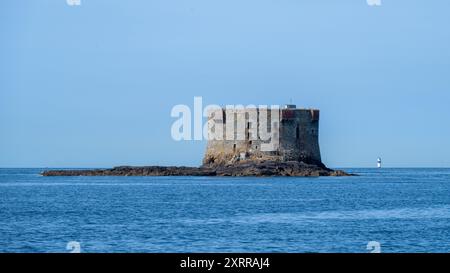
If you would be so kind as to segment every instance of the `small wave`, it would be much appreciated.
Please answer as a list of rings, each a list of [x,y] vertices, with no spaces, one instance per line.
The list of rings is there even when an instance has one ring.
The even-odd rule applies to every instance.
[[[369,220],[392,219],[450,219],[450,206],[444,206],[440,207],[418,208],[406,208],[375,210],[359,210],[337,211],[312,212],[296,213],[268,213],[248,215],[236,216],[227,218],[209,219],[202,220],[194,219],[184,220],[185,223],[194,224],[216,224],[226,222],[230,222],[238,224],[256,224],[267,223],[288,224],[303,223],[308,221],[329,220]]]

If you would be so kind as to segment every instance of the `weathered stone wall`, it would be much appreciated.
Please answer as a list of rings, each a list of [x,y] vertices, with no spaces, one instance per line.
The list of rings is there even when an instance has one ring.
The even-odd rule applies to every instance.
[[[283,109],[282,114],[280,130],[280,151],[283,161],[299,161],[307,163],[321,164],[321,158],[318,137],[319,139],[319,110],[299,109]]]
[[[274,112],[263,109],[223,109],[220,116],[210,116],[209,122],[213,123],[215,127],[212,132],[223,137],[220,139],[212,139],[208,141],[207,147],[203,163],[206,165],[221,165],[232,164],[238,161],[263,161],[268,160],[285,162],[286,161],[301,161],[308,163],[321,164],[320,150],[318,141],[319,117],[319,111],[306,109],[279,109]],[[271,139],[260,132],[265,130],[271,135]],[[234,134],[228,134],[225,132],[234,132]],[[268,146],[271,142],[273,149]],[[278,138],[279,142],[273,140]],[[222,134],[217,134],[221,130]],[[219,128],[217,132],[215,128]]]

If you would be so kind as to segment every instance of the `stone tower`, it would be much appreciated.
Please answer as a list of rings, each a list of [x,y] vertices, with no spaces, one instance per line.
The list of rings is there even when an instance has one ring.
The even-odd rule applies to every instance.
[[[257,162],[266,161],[273,161],[282,162],[295,161],[322,166],[319,144],[319,110],[313,109],[297,109],[295,105],[287,105],[282,109],[253,108],[237,109],[217,109],[208,113],[209,138],[203,162],[204,165],[225,165],[251,161]]]

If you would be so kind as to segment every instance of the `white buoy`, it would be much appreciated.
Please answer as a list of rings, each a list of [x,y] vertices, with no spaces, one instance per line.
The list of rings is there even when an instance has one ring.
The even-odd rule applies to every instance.
[[[381,168],[381,164],[382,162],[380,157],[378,157],[377,162],[377,168]]]

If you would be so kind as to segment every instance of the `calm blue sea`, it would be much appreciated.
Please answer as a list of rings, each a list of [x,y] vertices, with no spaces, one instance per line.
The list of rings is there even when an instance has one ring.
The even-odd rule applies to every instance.
[[[72,241],[78,242],[82,252],[368,252],[367,245],[370,240],[380,243],[382,252],[450,252],[450,169],[347,169],[361,176],[355,177],[286,178],[222,178],[200,177],[43,177],[39,175],[41,169],[0,169],[0,252],[67,252],[67,244]]]

